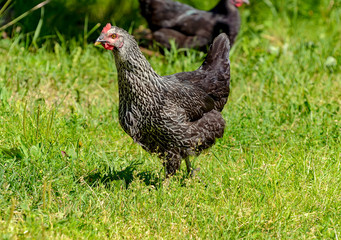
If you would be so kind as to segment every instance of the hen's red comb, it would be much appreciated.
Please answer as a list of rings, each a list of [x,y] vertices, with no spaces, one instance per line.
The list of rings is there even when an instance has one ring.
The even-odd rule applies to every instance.
[[[102,33],[105,33],[111,29],[111,24],[109,23],[108,22],[104,28],[103,27]]]
[[[231,0],[230,2],[237,7],[241,7],[243,4],[244,3],[250,4],[249,3],[249,1],[247,0]]]

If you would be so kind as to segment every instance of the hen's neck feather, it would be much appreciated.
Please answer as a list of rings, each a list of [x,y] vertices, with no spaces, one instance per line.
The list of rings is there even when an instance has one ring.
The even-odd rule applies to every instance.
[[[162,77],[155,72],[150,64],[140,50],[137,43],[134,39],[127,39],[129,40],[123,44],[125,44],[124,48],[118,50],[114,50],[115,62],[118,73],[118,78],[120,87],[122,87],[138,91],[154,91],[160,88],[162,84]]]

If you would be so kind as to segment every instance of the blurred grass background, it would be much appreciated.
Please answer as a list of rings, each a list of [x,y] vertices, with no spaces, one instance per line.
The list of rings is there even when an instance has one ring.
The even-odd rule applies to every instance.
[[[123,28],[127,29],[136,28],[140,25],[146,23],[139,13],[139,5],[137,0],[77,0],[53,0],[45,6],[43,16],[40,10],[35,11],[20,21],[16,26],[21,26],[22,32],[32,36],[42,18],[43,22],[40,32],[40,37],[38,42],[42,44],[48,39],[58,40],[57,32],[61,34],[67,39],[75,37],[83,39],[84,34],[84,27],[91,29],[98,23],[104,24],[110,22]],[[261,1],[251,1],[251,5],[242,8],[243,12],[244,24],[259,23],[263,21],[264,25],[273,23],[277,19],[281,19],[286,24],[293,26],[306,19],[317,19],[321,22],[328,21],[328,17],[332,9],[340,7],[339,1],[332,1],[328,2],[319,0],[303,1],[296,0],[280,1],[275,1],[263,0]],[[14,18],[22,14],[41,2],[41,0],[34,0],[30,1],[22,0],[15,0],[3,18],[3,19]],[[217,1],[183,0],[179,1],[203,10],[208,10],[216,5]],[[89,38],[90,42],[96,38],[97,34],[92,34]],[[331,24],[327,22],[325,24],[332,27],[340,23]],[[262,31],[261,26],[258,26],[258,31]],[[16,34],[13,30],[11,35]]]

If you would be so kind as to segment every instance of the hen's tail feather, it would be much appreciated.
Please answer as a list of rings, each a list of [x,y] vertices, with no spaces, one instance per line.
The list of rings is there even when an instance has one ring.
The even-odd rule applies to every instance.
[[[221,73],[226,71],[228,67],[229,63],[230,42],[227,35],[224,33],[222,33],[216,37],[213,42],[202,66],[198,69],[210,71],[213,70],[217,71]]]
[[[203,64],[199,69],[199,71],[205,71],[205,81],[200,82],[198,85],[211,97],[215,100],[215,110],[222,111],[229,95],[230,71],[230,64],[229,57],[230,43],[228,38],[225,33],[220,33],[214,40]]]

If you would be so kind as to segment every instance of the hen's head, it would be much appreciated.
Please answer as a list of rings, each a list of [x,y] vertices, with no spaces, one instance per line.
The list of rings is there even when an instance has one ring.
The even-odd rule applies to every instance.
[[[249,1],[247,0],[230,0],[231,4],[232,4],[237,7],[239,7],[243,5],[244,3],[249,4]]]
[[[129,44],[131,36],[129,33],[119,27],[113,26],[112,27],[110,23],[107,23],[107,24],[103,29],[100,35],[97,39],[94,45],[98,45],[101,44],[105,49],[110,50],[118,50],[123,49]]]

